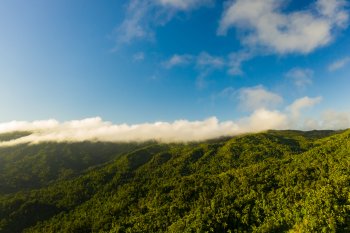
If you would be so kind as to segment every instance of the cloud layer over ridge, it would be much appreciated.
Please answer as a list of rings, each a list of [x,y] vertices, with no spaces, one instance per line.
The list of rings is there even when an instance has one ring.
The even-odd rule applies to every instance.
[[[92,141],[115,142],[123,142],[155,140],[161,142],[181,142],[198,141],[221,137],[222,136],[231,136],[244,133],[253,132],[257,132],[270,129],[300,129],[304,130],[319,129],[342,129],[350,127],[350,114],[331,111],[327,111],[318,119],[306,117],[301,113],[306,109],[312,107],[320,102],[323,98],[319,97],[312,98],[304,97],[296,100],[282,110],[277,110],[269,109],[270,105],[281,101],[281,97],[277,95],[264,90],[262,86],[242,90],[254,96],[263,94],[268,96],[260,106],[259,102],[252,104],[248,104],[251,109],[251,115],[232,121],[227,121],[221,122],[215,117],[211,117],[207,119],[200,121],[177,120],[173,122],[160,122],[137,124],[114,124],[110,122],[104,121],[99,117],[64,122],[60,122],[52,119],[48,120],[28,122],[29,121],[15,121],[4,123],[0,123],[0,133],[7,133],[19,131],[30,131],[32,134],[13,140],[0,142],[0,147],[29,143],[54,142],[73,142]],[[271,100],[271,104],[267,103]]]

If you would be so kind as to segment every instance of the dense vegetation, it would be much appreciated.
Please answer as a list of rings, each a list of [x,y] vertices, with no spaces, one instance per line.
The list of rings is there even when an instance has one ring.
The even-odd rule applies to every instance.
[[[302,132],[296,131],[270,131],[262,133],[245,135],[199,143],[183,144],[112,144],[100,143],[54,144],[24,145],[0,149],[0,232],[173,232],[350,232],[350,131],[339,132],[325,131]]]
[[[46,186],[56,180],[63,180],[72,178],[82,173],[87,169],[104,163],[116,158],[124,153],[149,144],[151,143],[140,144],[132,143],[124,144],[104,143],[98,142],[94,143],[88,142],[80,143],[43,143],[29,146],[25,145],[20,145],[13,147],[0,147],[0,194],[11,193]]]

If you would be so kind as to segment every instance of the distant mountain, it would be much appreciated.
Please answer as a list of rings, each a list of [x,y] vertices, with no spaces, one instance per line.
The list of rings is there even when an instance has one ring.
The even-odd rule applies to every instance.
[[[0,232],[182,232],[350,232],[350,131],[312,131],[306,132],[290,131],[270,131],[214,140],[198,143],[176,144],[163,144],[152,142],[141,144],[136,143],[122,144],[85,142],[81,143],[48,143],[0,148]],[[9,135],[0,135],[1,140],[10,140]]]
[[[17,139],[22,137],[27,136],[31,134],[31,132],[24,132],[20,131],[22,132],[18,132],[4,133],[0,134],[0,142],[8,141]]]
[[[146,146],[151,143],[122,143],[82,142],[80,143],[45,143],[30,145],[23,144],[10,147],[0,147],[0,194],[4,194],[44,187],[53,182],[60,180],[66,180],[78,176],[87,170],[110,161],[127,152]],[[15,133],[13,134],[0,135],[2,139],[6,138],[9,140],[26,135],[28,134]]]

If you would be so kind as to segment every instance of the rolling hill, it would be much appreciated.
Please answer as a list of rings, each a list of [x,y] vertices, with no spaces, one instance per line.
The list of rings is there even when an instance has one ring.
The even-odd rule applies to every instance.
[[[174,232],[350,232],[350,131],[312,131],[306,132],[290,131],[273,131],[184,144],[164,144],[155,142],[119,144],[98,142],[66,143],[44,143],[33,145],[22,145],[0,148],[0,232]],[[9,140],[22,136],[21,132],[10,135],[0,135],[0,140]]]

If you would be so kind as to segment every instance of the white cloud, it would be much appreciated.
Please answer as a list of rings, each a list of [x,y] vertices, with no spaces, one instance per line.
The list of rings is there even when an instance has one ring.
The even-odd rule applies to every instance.
[[[325,17],[329,20],[334,24],[340,27],[346,27],[348,22],[349,15],[345,8],[348,4],[345,0],[318,0],[316,3],[316,7],[320,14]]]
[[[316,130],[328,129],[337,130],[346,129],[350,128],[350,112],[340,112],[332,110],[325,110],[318,119],[308,118],[304,119],[303,126],[302,124],[303,129],[307,130],[311,130],[318,129]]]
[[[336,129],[345,129],[350,127],[350,113],[348,112],[339,112],[332,110],[328,110],[323,113],[322,118],[319,125],[318,124],[318,128],[327,129],[327,128]]]
[[[235,122],[233,121],[219,122],[215,116],[202,121],[196,121],[178,120],[171,123],[165,122],[146,123],[142,124],[132,125],[123,124],[119,125],[115,125],[109,122],[102,121],[99,117],[73,121],[58,123],[53,126],[42,120],[40,124],[33,122],[18,122],[4,123],[0,124],[0,133],[4,133],[24,130],[33,132],[33,134],[9,141],[0,142],[0,147],[9,146],[28,143],[33,144],[44,142],[72,142],[93,141],[116,142],[146,141],[151,140],[156,140],[162,142],[179,142],[198,141],[221,137],[222,136],[231,136],[248,132],[256,132],[273,128],[282,128],[287,121],[285,120],[286,116],[276,111],[272,111],[261,109],[254,112],[251,116]],[[11,123],[11,127],[7,126]]]
[[[179,54],[175,54],[168,60],[164,62],[163,61],[163,66],[168,69],[172,68],[176,66],[180,66],[187,65],[193,62],[193,56],[188,54],[178,55]]]
[[[257,132],[269,129],[287,129],[288,127],[288,119],[287,115],[276,110],[268,110],[264,108],[261,108],[254,111],[250,117],[244,118],[239,121],[240,129],[241,127],[241,132]]]
[[[287,110],[292,114],[290,115],[294,118],[299,118],[301,114],[301,110],[311,107],[321,102],[322,101],[322,97],[318,97],[312,98],[306,96],[306,97],[301,98],[296,100],[290,105],[287,108]]]
[[[297,67],[288,71],[285,75],[288,78],[292,80],[296,87],[302,88],[308,85],[312,84],[312,80],[314,72],[313,71],[313,70],[306,68],[301,68]]]
[[[281,11],[289,1],[285,0],[236,0],[229,3],[221,18],[218,33],[220,35],[225,35],[231,27],[236,27],[244,31],[243,35],[241,39],[242,43],[250,47],[262,47],[279,54],[294,53],[299,53],[306,54],[311,52],[320,47],[327,45],[332,41],[334,29],[343,28],[347,25],[348,17],[348,13],[345,9],[345,1],[341,0],[319,0],[308,9],[286,13]]]
[[[164,142],[178,142],[203,140],[228,135],[233,135],[239,130],[237,125],[233,121],[223,122],[219,122],[215,117],[209,118],[203,121],[196,121],[178,120],[171,123],[165,122],[146,123],[142,124],[132,125],[123,124],[119,125],[115,125],[109,122],[102,121],[99,117],[75,121],[59,123],[55,121],[52,125],[52,120],[36,122],[13,122],[0,124],[0,133],[28,130],[33,131],[33,134],[7,142],[0,142],[0,146],[9,146],[24,143],[38,143],[47,141],[62,142],[71,141],[69,142],[92,141],[122,142],[137,141],[157,140]]]
[[[328,66],[328,70],[331,71],[335,71],[340,69],[347,65],[350,61],[350,57],[344,57],[344,58],[334,61],[333,63]]]
[[[31,135],[26,136],[10,141],[6,141],[0,142],[0,147],[9,146],[28,143],[32,144],[44,142],[73,142],[92,141],[115,142],[124,142],[156,140],[162,142],[179,142],[198,141],[215,138],[223,136],[230,136],[250,132],[257,132],[270,129],[299,129],[303,130],[312,129],[344,129],[350,127],[350,113],[345,113],[333,111],[326,111],[318,118],[307,118],[301,113],[307,108],[313,107],[321,101],[321,97],[309,98],[311,97],[304,97],[296,100],[287,107],[285,111],[280,111],[266,108],[264,103],[258,108],[253,110],[251,115],[232,121],[220,122],[215,116],[201,121],[177,120],[173,122],[160,122],[137,124],[132,125],[126,124],[115,124],[104,121],[100,117],[63,122],[62,123],[55,120],[37,121],[30,122],[22,121],[15,121],[4,123],[0,123],[0,133],[6,133],[18,131],[32,131]],[[266,96],[271,102],[276,102],[276,96],[266,91],[263,91],[255,96]],[[228,89],[228,93],[232,93],[233,89]],[[254,107],[261,105],[253,103]],[[256,87],[252,89],[263,89]]]
[[[279,95],[275,93],[266,90],[263,86],[260,85],[258,86],[246,88],[243,88],[238,91],[238,98],[240,102],[240,107],[245,110],[252,111],[264,108],[269,109],[277,106],[283,102],[283,98]]]

